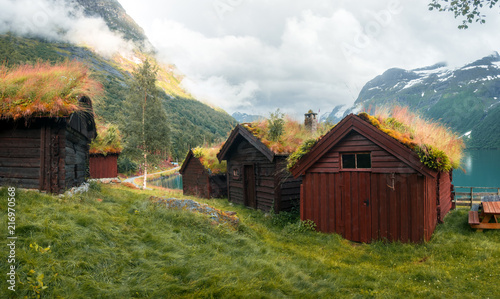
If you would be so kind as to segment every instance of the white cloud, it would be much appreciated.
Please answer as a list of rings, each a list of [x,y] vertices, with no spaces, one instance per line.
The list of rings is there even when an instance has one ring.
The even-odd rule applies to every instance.
[[[121,35],[111,32],[102,18],[93,18],[85,17],[81,10],[77,9],[75,5],[69,6],[66,1],[59,0],[55,1],[45,0],[18,0],[14,1],[10,0],[0,0],[0,33],[13,32],[25,36],[36,36],[46,38],[50,40],[56,40],[86,45],[92,48],[97,52],[105,56],[110,56],[117,52],[124,52],[129,51],[133,48],[132,44],[124,40]]]

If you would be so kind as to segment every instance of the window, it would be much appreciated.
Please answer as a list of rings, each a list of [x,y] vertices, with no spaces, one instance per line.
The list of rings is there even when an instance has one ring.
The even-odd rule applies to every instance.
[[[237,168],[233,168],[233,178],[235,179],[239,179],[239,169]]]
[[[342,154],[342,168],[345,169],[370,169],[371,167],[371,154],[369,153],[345,153],[347,154]]]

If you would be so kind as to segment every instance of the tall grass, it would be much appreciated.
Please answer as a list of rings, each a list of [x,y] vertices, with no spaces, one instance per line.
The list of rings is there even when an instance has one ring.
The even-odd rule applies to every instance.
[[[432,169],[447,172],[454,168],[460,168],[464,147],[464,142],[459,136],[450,129],[435,121],[425,119],[416,114],[409,112],[408,108],[400,107],[393,107],[392,109],[380,108],[375,111],[375,116],[371,116],[364,112],[359,114],[359,116],[390,136],[396,139],[416,152],[420,156],[420,161]]]
[[[16,119],[23,118],[29,118],[33,116],[46,116],[50,117],[65,116],[84,108],[78,104],[79,98],[84,95],[92,98],[102,92],[102,88],[101,84],[91,78],[88,68],[80,62],[74,61],[68,61],[54,65],[40,62],[33,65],[27,64],[11,68],[8,68],[4,65],[0,65],[0,117]]]
[[[89,152],[92,154],[101,154],[105,155],[114,153],[115,154],[120,153],[123,149],[120,132],[117,126],[112,124],[104,124],[100,122],[96,122],[97,132],[97,137],[91,142]]]
[[[149,202],[151,195],[169,197],[173,195],[162,191],[143,191],[93,184],[89,193],[72,197],[56,197],[35,192],[19,192],[16,196],[16,232],[18,236],[16,251],[17,292],[13,294],[7,291],[5,278],[0,281],[0,298],[34,297],[37,282],[30,282],[27,278],[44,276],[40,279],[47,288],[39,292],[42,298],[202,298],[210,297],[231,298],[306,298],[369,297],[493,298],[500,293],[500,275],[496,262],[500,257],[500,231],[473,232],[467,225],[467,211],[453,211],[447,216],[443,225],[439,225],[431,241],[423,244],[410,244],[375,242],[369,245],[349,242],[334,234],[326,234],[300,229],[294,219],[276,219],[261,212],[230,204],[225,200],[198,200],[222,210],[236,211],[241,223],[237,230],[224,226],[213,225],[207,216],[176,210],[168,210]],[[6,201],[2,200],[0,222],[6,224]],[[3,260],[7,255],[7,246],[1,246],[0,253]],[[1,262],[0,269],[1,273],[7,273],[7,263]],[[7,198],[6,188],[0,190],[0,198]],[[1,235],[6,236],[6,225],[1,225]]]
[[[247,129],[270,149],[275,153],[286,154],[293,153],[304,141],[317,138],[320,136],[325,134],[330,128],[327,124],[320,123],[317,130],[312,132],[304,127],[306,126],[287,116],[284,119],[283,131],[280,137],[276,141],[270,139],[269,132],[269,122],[266,120],[259,120],[244,125]]]

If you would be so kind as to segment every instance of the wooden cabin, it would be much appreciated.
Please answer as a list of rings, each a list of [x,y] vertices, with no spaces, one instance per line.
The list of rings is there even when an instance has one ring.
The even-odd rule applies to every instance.
[[[349,240],[368,243],[378,239],[406,242],[429,241],[438,222],[442,220],[451,207],[452,200],[451,193],[451,174],[430,169],[420,162],[418,155],[409,148],[360,117],[352,114],[345,118],[313,146],[310,151],[295,164],[291,170],[296,179],[302,177],[300,211],[302,220],[310,219],[315,222],[320,232],[337,233]]]
[[[246,128],[245,125],[240,124],[235,127],[217,155],[219,161],[227,160],[227,179],[228,199],[229,201],[265,211],[273,211],[277,213],[281,211],[288,211],[295,207],[299,208],[301,178],[296,179],[291,176],[286,167],[288,154],[277,153],[272,150]]]
[[[10,69],[0,66],[0,79],[4,84],[0,94],[0,185],[5,186],[13,186],[40,190],[53,193],[62,193],[65,189],[82,184],[88,175],[89,143],[97,136],[90,96],[99,94],[100,84],[89,77],[88,69],[80,62],[66,62],[56,65],[38,63],[34,65],[23,65]]]
[[[9,185],[31,189],[37,189],[52,193],[61,193],[66,189],[82,184],[88,175],[89,144],[96,135],[96,131],[92,112],[83,114],[75,112],[66,117],[41,117],[28,120],[22,119],[18,120],[6,119],[0,120],[0,179],[0,183],[3,187]],[[82,97],[79,101],[91,108],[90,98]]]
[[[118,175],[118,165],[117,161],[122,149],[120,133],[116,125],[97,123],[97,130],[98,136],[94,139],[90,145],[89,169],[90,173],[90,178],[96,179],[109,178],[116,178]]]
[[[196,156],[191,149],[187,155],[179,171],[182,176],[183,190],[183,195],[191,195],[204,198],[219,198],[227,196],[227,185],[225,169],[222,172],[213,170],[203,164],[201,160],[202,157],[196,157]]]

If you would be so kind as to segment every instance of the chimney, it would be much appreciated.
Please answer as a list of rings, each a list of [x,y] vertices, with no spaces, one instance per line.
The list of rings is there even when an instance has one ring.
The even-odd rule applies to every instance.
[[[305,114],[305,117],[304,124],[306,128],[307,129],[311,132],[315,132],[317,129],[317,117],[316,119],[317,113],[315,113],[311,110],[309,110],[308,113]]]

